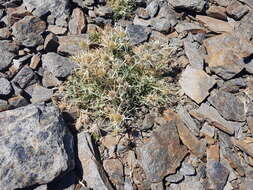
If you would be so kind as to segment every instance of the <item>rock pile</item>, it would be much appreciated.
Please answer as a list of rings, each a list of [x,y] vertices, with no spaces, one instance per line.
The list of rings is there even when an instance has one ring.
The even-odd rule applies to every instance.
[[[201,190],[212,189],[216,190],[253,189],[253,8],[253,2],[248,0],[133,0],[136,9],[132,14],[132,18],[115,20],[115,10],[105,0],[0,0],[0,189],[7,190],[21,189],[48,190],[109,190],[113,189],[126,190]],[[58,108],[52,103],[52,99],[65,79],[73,72],[77,65],[70,56],[82,51],[82,42],[87,40],[89,34],[107,25],[119,25],[124,28],[131,43],[136,45],[149,41],[161,41],[168,44],[175,49],[174,63],[180,71],[173,71],[170,77],[178,91],[178,100],[174,106],[162,112],[148,110],[128,133],[119,135],[107,134],[95,142],[93,137],[87,132],[81,132],[77,135],[71,132],[66,124],[67,118],[63,117]]]

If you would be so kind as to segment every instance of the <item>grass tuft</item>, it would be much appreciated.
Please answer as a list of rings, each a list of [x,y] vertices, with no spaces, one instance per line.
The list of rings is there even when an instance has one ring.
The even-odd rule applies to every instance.
[[[143,106],[149,109],[166,106],[169,101],[170,93],[166,80],[165,74],[169,66],[168,64],[170,59],[171,49],[168,44],[162,44],[158,42],[154,42],[146,43],[137,47],[131,45],[128,40],[123,28],[113,28],[107,27],[98,34],[91,34],[88,45],[83,45],[83,52],[73,57],[74,61],[78,63],[79,67],[68,79],[64,85],[65,98],[70,106],[74,106],[79,108],[81,113],[85,113],[91,121],[108,121],[111,126],[119,126],[123,124],[128,120],[134,118],[136,114]],[[96,46],[90,46],[90,43],[96,43]]]

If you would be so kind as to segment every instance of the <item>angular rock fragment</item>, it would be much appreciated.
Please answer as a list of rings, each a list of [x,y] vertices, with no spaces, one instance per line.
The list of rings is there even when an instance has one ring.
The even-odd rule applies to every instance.
[[[13,97],[9,99],[8,98],[8,102],[9,104],[11,109],[13,109],[25,106],[29,104],[29,102],[22,96],[18,95],[18,96]]]
[[[32,69],[28,66],[27,65],[23,67],[13,79],[12,82],[18,85],[19,87],[24,88],[34,79],[35,75],[35,74]]]
[[[44,87],[37,85],[36,85],[34,89],[33,89],[31,102],[34,103],[44,102],[50,100],[53,95],[53,91],[52,89],[48,89]]]
[[[250,156],[253,157],[253,138],[249,137],[245,137],[244,139],[240,139],[232,138],[232,141],[234,145]]]
[[[11,65],[13,59],[16,55],[15,53],[17,52],[18,48],[18,46],[14,43],[10,41],[5,40],[1,40],[3,41],[0,41],[0,55],[1,53],[0,60],[0,71],[5,70]]]
[[[59,113],[59,110],[53,106],[46,107],[42,106],[29,105],[24,107],[13,110],[1,112],[0,115],[0,125],[5,127],[0,127],[0,161],[0,189],[11,190],[18,188],[22,188],[38,184],[44,184],[49,182],[64,172],[74,167],[73,137],[68,130]]]
[[[185,23],[180,23],[175,26],[175,30],[179,33],[186,32],[191,32],[196,33],[194,32],[202,31],[204,32],[205,30],[206,29],[200,26],[200,25],[196,23],[184,22]]]
[[[184,178],[184,176],[179,172],[175,173],[177,174],[173,174],[166,177],[165,180],[166,181],[170,183],[177,183],[181,182]]]
[[[128,37],[131,42],[135,45],[142,43],[148,40],[150,33],[151,33],[149,29],[145,27],[140,25],[128,25],[126,31]]]
[[[172,6],[173,7],[177,9],[185,9],[198,12],[201,12],[204,8],[207,2],[206,0],[170,0],[169,2]]]
[[[55,53],[48,53],[44,55],[42,55],[42,67],[46,70],[52,73],[55,77],[64,78],[71,74],[74,69],[76,66],[76,64],[74,62],[70,61],[70,59],[59,55]]]
[[[251,11],[241,19],[240,22],[237,23],[235,27],[235,33],[239,36],[240,36],[245,39],[251,41],[253,40],[253,18],[252,20],[253,15],[253,11]]]
[[[149,16],[152,18],[156,16],[160,7],[159,5],[159,1],[155,0],[154,0],[150,2],[146,8],[146,10]]]
[[[227,14],[233,18],[237,20],[239,20],[245,15],[249,12],[249,10],[247,6],[241,4],[240,2],[236,1],[232,1],[226,9]]]
[[[223,118],[221,116],[217,111],[216,109],[208,105],[203,103],[197,110],[194,110],[190,111],[190,114],[197,119],[201,121],[207,121],[210,125],[215,127],[231,135],[233,135],[235,131],[235,129],[239,128],[242,124],[235,122],[227,121]]]
[[[113,189],[102,166],[96,158],[96,154],[92,143],[91,137],[88,133],[84,132],[78,134],[78,154],[81,164],[83,171],[83,177],[87,184],[89,188],[91,188],[95,190],[113,190]]]
[[[208,16],[211,17],[218,19],[225,20],[227,20],[226,9],[226,8],[220,6],[216,6],[214,5],[210,7],[208,7],[210,8],[206,11]]]
[[[41,34],[45,31],[46,27],[46,23],[39,18],[37,17],[31,16],[27,16],[22,19],[14,24],[12,28],[13,32],[12,33],[14,36],[16,41],[21,44],[27,47],[33,47],[37,45],[41,45],[43,42],[44,41],[42,36]]]
[[[12,90],[11,84],[10,83],[7,79],[3,78],[0,78],[0,96],[5,96],[10,94]]]
[[[190,164],[185,162],[183,162],[181,167],[180,170],[179,170],[182,175],[187,176],[194,176],[196,173],[196,171],[194,167]]]
[[[78,35],[84,33],[87,27],[86,18],[83,11],[79,8],[75,8],[72,13],[70,20],[68,24],[69,29],[70,33],[70,34],[74,35]]]
[[[175,173],[176,169],[180,164],[183,159],[187,154],[187,150],[185,146],[181,144],[179,138],[177,130],[178,121],[174,113],[169,119],[169,115],[165,119],[164,124],[155,131],[153,133],[150,140],[146,143],[141,146],[138,150],[138,152],[140,163],[147,177],[150,182],[155,183],[161,182],[166,175],[170,174]]]
[[[246,117],[245,116],[245,112],[244,103],[237,97],[233,94],[220,90],[217,92],[212,94],[208,99],[208,100],[217,110],[221,116],[227,120],[234,121],[245,121]]]
[[[252,44],[248,41],[232,35],[228,34],[223,34],[221,35],[215,36],[204,40],[204,44],[206,48],[208,55],[207,60],[206,60],[211,71],[212,71],[216,74],[224,79],[230,79],[240,72],[242,71],[242,70],[245,66],[244,60],[251,55],[252,55],[253,51]]]
[[[233,29],[231,25],[227,22],[221,20],[206,16],[198,15],[197,14],[196,18],[199,22],[203,24],[210,30],[217,33],[221,33],[225,32],[228,33],[232,33],[233,31]]]
[[[209,76],[202,70],[193,68],[194,67],[188,66],[183,72],[181,77],[179,81],[180,86],[181,86],[184,93],[192,99],[199,104],[200,103],[204,101],[209,94],[209,90],[214,86],[216,82],[215,79]]]
[[[94,5],[95,4],[95,0],[73,0],[73,2],[78,4],[80,7],[85,8],[88,6],[88,7]]]

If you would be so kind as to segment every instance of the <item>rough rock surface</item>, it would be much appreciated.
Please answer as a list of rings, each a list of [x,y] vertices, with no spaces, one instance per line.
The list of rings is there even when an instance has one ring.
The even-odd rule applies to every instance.
[[[1,126],[6,126],[0,128],[0,158],[1,162],[0,173],[0,188],[2,189],[11,190],[31,186],[35,184],[41,184],[48,183],[61,174],[74,167],[73,137],[68,130],[61,117],[57,108],[53,106],[40,106],[31,105],[13,110],[2,112],[0,114],[0,122]]]

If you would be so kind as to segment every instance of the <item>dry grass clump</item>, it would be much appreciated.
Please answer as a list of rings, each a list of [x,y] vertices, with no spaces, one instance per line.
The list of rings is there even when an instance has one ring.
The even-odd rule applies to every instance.
[[[167,85],[164,75],[168,67],[168,62],[170,58],[171,48],[166,44],[161,44],[157,42],[148,43],[135,47],[130,44],[123,29],[119,28],[106,28],[101,32],[96,34],[92,34],[90,40],[87,44],[82,44],[84,51],[80,54],[72,58],[79,64],[79,68],[68,79],[64,86],[66,97],[68,104],[76,106],[92,121],[109,121],[111,126],[124,124],[126,120],[134,118],[135,114],[143,106],[149,109],[156,107],[166,106],[169,101],[169,96],[170,92]]]
[[[129,19],[133,17],[134,16],[134,12],[136,9],[136,4],[135,0],[109,0],[108,2],[109,6],[113,9],[114,14],[113,17],[115,21],[119,20],[120,19]]]

